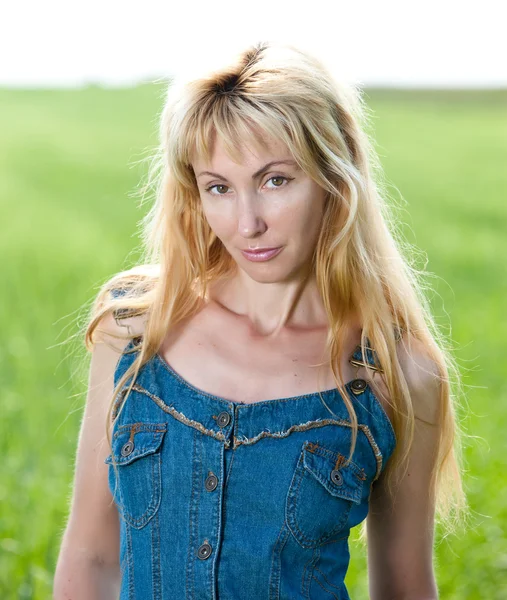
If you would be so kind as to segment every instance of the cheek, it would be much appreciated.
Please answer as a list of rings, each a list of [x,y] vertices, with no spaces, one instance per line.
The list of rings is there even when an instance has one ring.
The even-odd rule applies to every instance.
[[[277,219],[277,223],[281,229],[307,239],[314,236],[320,229],[322,220],[322,216],[319,204],[312,202],[304,202],[299,204],[295,204],[290,210],[286,211]]]
[[[235,227],[234,219],[225,211],[212,207],[203,203],[203,211],[206,219],[210,227],[213,231],[220,239],[225,240],[231,236],[234,231]]]
[[[302,209],[301,219],[303,219],[305,229],[307,235],[317,236],[322,226],[325,204],[325,196],[323,190],[317,188],[312,191],[311,200],[305,203]]]
[[[284,223],[286,227],[291,228],[294,232],[301,231],[305,237],[319,229],[321,225],[324,207],[325,192],[318,186],[312,182],[308,181],[301,185],[297,190],[287,201],[284,205],[280,205],[278,214],[274,213],[277,223],[281,224]]]

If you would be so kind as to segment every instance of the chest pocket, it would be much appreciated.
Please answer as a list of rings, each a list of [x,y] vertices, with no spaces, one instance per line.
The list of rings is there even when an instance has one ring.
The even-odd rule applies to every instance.
[[[352,506],[361,502],[364,481],[366,477],[363,470],[353,462],[346,466],[341,466],[346,458],[336,451],[318,444],[307,441],[304,444],[291,482],[286,501],[286,521],[293,535],[300,545],[305,548],[313,548],[325,542],[332,541],[346,535],[345,528]]]
[[[167,427],[167,423],[134,423],[120,426],[114,436],[112,442],[112,453],[103,461],[109,465],[109,486],[119,510],[126,521],[135,528],[141,528],[145,526],[158,510],[161,499],[161,449],[163,440]],[[113,456],[117,465],[118,481],[112,463]]]

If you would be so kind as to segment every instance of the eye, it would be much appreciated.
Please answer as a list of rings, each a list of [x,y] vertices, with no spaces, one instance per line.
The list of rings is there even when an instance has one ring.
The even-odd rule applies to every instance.
[[[284,180],[288,182],[289,181],[293,179],[294,178],[289,178],[282,176],[273,176],[267,181],[280,180]],[[274,187],[276,188],[283,187],[283,184],[279,184],[281,185],[275,185]],[[273,189],[272,187],[271,189]]]
[[[211,192],[212,189],[216,187],[219,188],[228,188],[228,186],[221,184],[216,184],[205,188],[206,192],[210,193],[213,195],[226,195],[221,193],[216,194]]]
[[[216,188],[225,188],[227,191],[230,187],[223,184],[215,184],[206,188],[204,190],[212,195],[225,195],[226,193],[219,192],[217,193],[210,191]],[[288,182],[295,178],[293,178],[282,176],[271,176],[267,181],[279,180],[283,180]],[[283,183],[279,185],[275,184],[273,188],[271,187],[267,189],[274,189],[284,187]]]

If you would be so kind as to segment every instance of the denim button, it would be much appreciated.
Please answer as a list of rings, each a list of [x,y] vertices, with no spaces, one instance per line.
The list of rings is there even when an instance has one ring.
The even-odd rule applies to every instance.
[[[206,478],[205,483],[205,487],[207,491],[212,491],[217,488],[218,483],[218,479],[216,475],[212,473]]]
[[[127,441],[121,449],[121,454],[124,458],[125,457],[129,456],[133,451],[134,447],[134,445],[133,441]]]
[[[223,428],[227,426],[230,422],[231,418],[229,414],[230,413],[223,411],[225,412],[221,412],[218,416],[218,425]]]
[[[352,390],[353,393],[357,395],[361,394],[365,389],[367,384],[366,385],[366,381],[363,379],[355,379],[351,381],[350,386]]]
[[[212,549],[210,544],[206,542],[205,541],[198,549],[197,554],[198,558],[202,559],[203,560],[208,558],[211,554]]]
[[[336,469],[331,472],[331,479],[333,483],[339,486],[342,485],[343,481],[343,477],[339,470]]]

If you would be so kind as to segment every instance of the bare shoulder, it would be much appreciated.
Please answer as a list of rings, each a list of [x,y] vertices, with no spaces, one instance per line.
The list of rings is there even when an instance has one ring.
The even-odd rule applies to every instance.
[[[144,335],[146,320],[146,316],[126,316],[113,312],[106,315],[101,319],[94,333],[94,342],[106,345],[120,353],[124,350],[129,340],[135,337]]]
[[[408,386],[414,410],[416,416],[432,423],[436,422],[440,399],[441,377],[439,366],[432,357],[429,350],[424,343],[413,337],[403,336],[397,344],[397,356]]]

